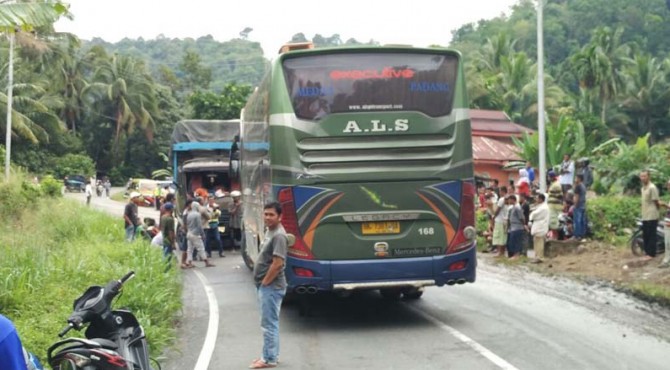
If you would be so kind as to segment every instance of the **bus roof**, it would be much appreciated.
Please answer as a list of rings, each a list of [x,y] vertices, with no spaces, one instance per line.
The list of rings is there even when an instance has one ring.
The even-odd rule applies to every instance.
[[[295,48],[284,52],[280,52],[280,58],[287,56],[320,54],[343,53],[356,52],[354,53],[376,52],[382,51],[385,52],[407,52],[430,53],[448,53],[458,55],[459,59],[461,56],[461,52],[455,49],[443,47],[416,47],[409,45],[351,45],[334,47],[314,48]]]

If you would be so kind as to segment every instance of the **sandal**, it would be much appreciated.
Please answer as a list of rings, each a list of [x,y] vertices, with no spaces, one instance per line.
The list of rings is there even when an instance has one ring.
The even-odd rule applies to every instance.
[[[257,359],[252,362],[249,366],[250,369],[258,369],[273,368],[277,366],[276,364],[268,363],[264,361],[261,359]]]

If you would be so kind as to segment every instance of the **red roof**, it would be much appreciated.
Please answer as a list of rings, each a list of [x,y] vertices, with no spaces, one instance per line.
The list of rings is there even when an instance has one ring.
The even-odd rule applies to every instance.
[[[501,164],[508,161],[521,160],[523,159],[518,155],[518,148],[509,140],[492,138],[481,136],[473,136],[472,138],[473,158],[476,163],[499,163]]]
[[[472,136],[503,137],[521,137],[524,132],[531,134],[535,131],[511,121],[509,117],[502,111],[470,109],[470,115],[472,131]]]

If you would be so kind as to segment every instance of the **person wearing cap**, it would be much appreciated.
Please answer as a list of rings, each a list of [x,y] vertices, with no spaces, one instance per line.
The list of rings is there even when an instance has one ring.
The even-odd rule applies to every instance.
[[[556,174],[552,169],[547,173],[550,180],[550,185],[548,191],[549,196],[547,202],[550,208],[549,229],[551,232],[553,240],[554,239],[558,238],[559,220],[559,216],[562,211],[563,203],[563,190]]]
[[[138,210],[135,200],[141,195],[137,192],[131,192],[129,197],[129,201],[126,205],[124,211],[124,216],[123,214],[125,229],[125,237],[127,242],[132,242],[135,237],[135,232],[139,223]]]
[[[163,236],[163,254],[166,259],[170,260],[173,255],[173,251],[176,250],[176,238],[175,221],[172,215],[174,207],[173,203],[167,202],[161,207],[162,211],[160,221],[160,231]]]
[[[231,237],[233,243],[233,247],[235,250],[239,250],[241,246],[241,225],[243,213],[241,198],[241,192],[237,190],[231,192],[231,196],[233,201],[229,208],[230,216]]]

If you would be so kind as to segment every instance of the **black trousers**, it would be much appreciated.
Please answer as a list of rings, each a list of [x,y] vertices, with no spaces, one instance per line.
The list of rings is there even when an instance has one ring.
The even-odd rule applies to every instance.
[[[646,254],[651,257],[655,257],[657,250],[657,230],[658,220],[642,220],[643,241],[644,249]]]

